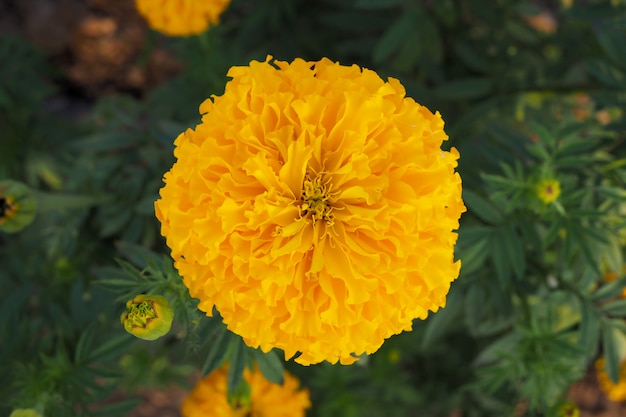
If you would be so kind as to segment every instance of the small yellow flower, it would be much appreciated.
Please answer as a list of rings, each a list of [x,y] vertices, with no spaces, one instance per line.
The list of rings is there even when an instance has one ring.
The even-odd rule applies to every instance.
[[[623,361],[620,366],[619,382],[614,383],[606,372],[605,368],[606,364],[604,357],[599,357],[595,364],[599,385],[601,389],[607,396],[611,400],[617,402],[626,401],[626,361]]]
[[[148,296],[144,295],[139,295],[128,301],[126,305],[127,309],[121,316],[121,321],[126,331],[141,339],[148,340],[154,340],[168,333],[171,327],[174,314],[165,297],[157,295]]]
[[[555,179],[546,179],[541,181],[540,181],[536,187],[536,194],[539,199],[545,204],[549,204],[555,201],[559,196],[561,192],[560,185],[559,181]]]
[[[30,188],[19,182],[8,180],[2,180],[0,183],[0,231],[11,233],[18,232],[30,224],[34,220],[37,209],[37,202]]]
[[[250,385],[250,398],[243,401],[233,401],[232,405],[228,402],[227,387],[227,377],[228,369],[225,365],[198,382],[192,391],[185,399],[181,407],[181,413],[183,417],[237,417],[254,416],[277,417],[304,417],[306,409],[311,406],[308,390],[299,388],[299,380],[285,371],[283,386],[269,382],[256,367],[251,372],[247,367],[244,373],[244,380]]]
[[[270,57],[264,62],[252,61],[249,66],[233,67],[223,95],[210,98],[201,105],[202,124],[181,134],[175,141],[177,162],[166,175],[155,210],[176,266],[192,296],[200,300],[199,309],[210,315],[215,307],[230,330],[241,336],[248,345],[267,351],[275,347],[282,349],[288,359],[300,352],[295,361],[304,365],[325,361],[351,364],[361,355],[374,353],[388,337],[411,329],[413,321],[445,306],[450,285],[458,276],[461,264],[453,259],[460,214],[466,210],[461,197],[461,179],[456,170],[459,151],[440,149],[446,137],[442,117],[405,96],[405,89],[396,78],[384,81],[373,71],[326,60],[314,61],[270,62]]]
[[[561,417],[578,417],[580,416],[580,412],[579,407],[575,404],[571,402],[566,402],[562,404],[561,404],[558,409],[558,416]]]
[[[8,416],[11,417],[42,417],[42,414],[37,411],[38,410],[32,409],[14,409],[10,415]]]
[[[199,34],[207,30],[211,25],[215,25],[219,23],[219,17],[229,4],[231,0],[135,0],[136,7],[139,12],[148,22],[151,28],[155,30],[171,36],[186,36]]]

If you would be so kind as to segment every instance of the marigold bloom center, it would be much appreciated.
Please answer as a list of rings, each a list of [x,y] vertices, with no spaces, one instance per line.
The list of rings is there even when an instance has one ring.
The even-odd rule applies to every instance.
[[[132,305],[127,313],[126,320],[130,323],[133,328],[146,328],[149,322],[154,319],[159,317],[158,316],[154,308],[154,303],[148,300],[145,300],[137,304]]]
[[[0,197],[0,219],[11,215],[14,209],[14,206],[10,200],[4,197]]]
[[[325,221],[329,225],[333,225],[333,214],[332,216],[333,207],[328,203],[331,196],[330,191],[330,186],[322,183],[322,178],[319,176],[313,179],[308,178],[304,180],[301,200],[302,200],[301,210],[303,216],[310,216],[314,225],[319,220]]]

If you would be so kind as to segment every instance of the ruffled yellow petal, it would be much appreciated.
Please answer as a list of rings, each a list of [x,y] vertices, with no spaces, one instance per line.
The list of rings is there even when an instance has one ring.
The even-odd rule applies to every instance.
[[[461,198],[461,179],[455,171],[459,154],[455,149],[444,151],[440,147],[447,138],[442,117],[406,97],[404,87],[395,79],[384,82],[375,72],[355,66],[344,66],[326,59],[315,61],[272,62],[251,62],[249,66],[232,68],[228,74],[231,78],[222,96],[214,96],[201,104],[202,124],[180,135],[175,141],[177,162],[164,177],[165,184],[156,203],[156,213],[178,269],[192,296],[200,300],[199,308],[210,315],[215,306],[230,330],[242,336],[248,345],[266,350],[276,347],[284,350],[288,358],[300,352],[296,361],[305,365],[322,361],[352,363],[358,355],[375,352],[386,338],[411,328],[412,321],[444,306],[451,282],[458,277],[460,265],[453,255],[461,213],[466,210]]]

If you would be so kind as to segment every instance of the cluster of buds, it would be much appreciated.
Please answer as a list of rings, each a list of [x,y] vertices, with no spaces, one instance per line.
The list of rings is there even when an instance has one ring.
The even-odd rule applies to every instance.
[[[146,340],[154,340],[168,333],[171,327],[174,315],[173,311],[165,297],[158,295],[145,295],[141,294],[126,302],[126,310],[121,316],[121,321],[126,331],[139,338]]]

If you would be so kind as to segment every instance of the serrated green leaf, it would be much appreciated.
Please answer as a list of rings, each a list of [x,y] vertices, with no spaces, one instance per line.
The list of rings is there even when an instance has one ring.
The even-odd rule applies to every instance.
[[[137,407],[141,403],[141,399],[129,399],[125,400],[122,400],[115,403],[104,406],[94,410],[90,412],[91,415],[104,417],[107,416],[115,417],[123,415],[128,415],[130,411]]]
[[[229,347],[229,363],[227,379],[228,393],[234,393],[243,381],[243,373],[247,363],[247,347],[239,336],[231,337],[231,343]]]
[[[442,337],[451,325],[456,322],[463,305],[460,292],[457,288],[453,286],[448,295],[445,308],[441,309],[436,313],[427,319],[426,327],[421,344],[422,348],[426,348],[432,346],[438,339]]]
[[[489,243],[488,239],[483,239],[463,248],[457,247],[458,258],[462,261],[461,273],[467,275],[479,269],[483,264],[490,252],[487,250]]]
[[[259,349],[254,349],[253,351],[254,359],[258,365],[259,369],[266,379],[276,384],[282,385],[284,382],[284,367],[282,362],[275,350],[271,350],[269,353],[264,353]]]
[[[224,363],[227,356],[228,348],[231,342],[231,338],[235,335],[228,331],[225,325],[220,326],[210,342],[211,346],[206,359],[201,369],[201,374],[203,377],[209,374],[218,368]]]
[[[92,324],[82,332],[76,345],[74,357],[74,363],[78,365],[83,364],[85,360],[89,357],[89,351],[91,348],[95,330],[95,324]]]
[[[601,307],[601,311],[608,315],[622,317],[626,317],[626,299],[621,299],[605,304]]]
[[[128,334],[123,334],[108,341],[93,350],[88,357],[90,362],[95,362],[107,360],[116,357],[129,348],[131,344],[135,342],[135,338]]]
[[[626,63],[625,59],[626,55],[626,32],[623,27],[619,27],[608,22],[599,22],[593,25],[593,30],[597,40],[609,58],[617,65],[626,68]]]
[[[495,269],[497,280],[501,287],[504,289],[508,288],[511,278],[511,269],[509,265],[507,251],[503,246],[500,238],[496,237],[490,241],[490,254]]]
[[[492,224],[498,224],[502,222],[503,218],[501,212],[489,200],[466,188],[463,191],[463,199],[468,208],[468,211],[487,223]]]
[[[522,243],[515,229],[512,225],[508,224],[502,228],[500,235],[500,240],[506,252],[509,263],[512,267],[513,273],[518,279],[522,279],[525,273],[526,261]]]
[[[620,336],[620,331],[614,327],[607,323],[602,328],[602,337],[604,350],[603,355],[605,359],[606,367],[606,371],[611,380],[615,383],[618,383],[620,374],[620,359],[619,355],[621,342],[619,338]]]
[[[372,60],[376,63],[381,63],[388,59],[396,52],[400,49],[403,44],[407,42],[407,38],[412,38],[411,34],[415,33],[414,29],[415,17],[413,13],[403,14],[394,21],[380,38],[376,44],[372,53]],[[415,48],[417,48],[419,44],[412,42]]]

